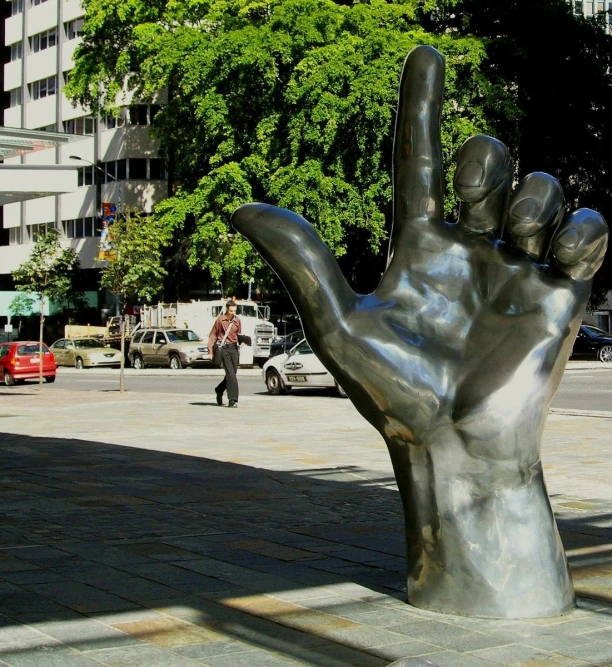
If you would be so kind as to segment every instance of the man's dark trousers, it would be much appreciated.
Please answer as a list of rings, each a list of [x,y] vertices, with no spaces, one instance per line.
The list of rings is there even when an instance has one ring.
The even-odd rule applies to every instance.
[[[227,390],[228,400],[237,402],[239,394],[238,383],[236,375],[238,367],[239,357],[239,351],[236,343],[222,346],[222,366],[225,372],[225,376],[221,383],[216,388],[216,393],[220,395]]]

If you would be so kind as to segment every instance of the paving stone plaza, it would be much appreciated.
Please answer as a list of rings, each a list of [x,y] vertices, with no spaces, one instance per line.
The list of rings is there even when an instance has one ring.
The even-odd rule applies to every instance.
[[[549,491],[572,569],[580,606],[568,616],[536,621],[496,621],[455,617],[422,611],[406,605],[403,520],[400,502],[384,442],[347,401],[326,396],[274,397],[262,394],[241,398],[240,410],[222,410],[209,395],[172,395],[106,391],[71,391],[23,386],[0,389],[0,452],[2,459],[0,550],[0,664],[18,667],[93,667],[101,665],[135,667],[272,667],[295,664],[337,667],[378,667],[406,658],[405,664],[471,667],[498,665],[559,666],[612,665],[612,412],[551,411],[544,438],[543,459]]]

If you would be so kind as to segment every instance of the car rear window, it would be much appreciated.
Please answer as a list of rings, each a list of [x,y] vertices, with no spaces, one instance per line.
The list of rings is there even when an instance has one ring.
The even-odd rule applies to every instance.
[[[27,344],[25,345],[19,345],[17,349],[17,356],[31,356],[40,353],[40,344]],[[43,344],[43,354],[48,354],[49,352],[47,346]]]
[[[203,340],[190,330],[173,330],[166,332],[168,337],[171,342],[186,341],[198,341]]]

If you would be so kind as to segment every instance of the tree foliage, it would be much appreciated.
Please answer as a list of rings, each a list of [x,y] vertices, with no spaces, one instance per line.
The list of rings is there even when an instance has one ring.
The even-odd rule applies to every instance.
[[[38,238],[30,254],[29,259],[16,269],[12,274],[15,285],[18,290],[31,294],[37,295],[39,306],[39,382],[42,389],[43,377],[43,343],[44,299],[60,303],[79,305],[85,302],[85,296],[79,285],[78,279],[80,268],[80,262],[73,249],[62,246],[60,233],[58,229],[54,228],[49,230]]]
[[[111,253],[101,270],[101,284],[115,294],[127,297],[133,297],[150,302],[160,291],[167,273],[162,264],[162,250],[170,241],[169,233],[154,219],[135,211],[125,210],[119,218],[108,229]]]
[[[42,303],[45,298],[60,304],[65,303],[69,305],[84,300],[84,295],[78,284],[78,274],[80,267],[80,262],[75,252],[70,248],[62,247],[59,230],[51,229],[38,238],[28,260],[12,273],[16,288],[24,292],[37,295],[42,318]]]
[[[446,100],[443,115],[443,146],[448,185],[453,177],[453,156],[466,137],[479,132],[490,133],[507,143],[516,159],[516,178],[538,169],[559,177],[571,206],[592,206],[612,220],[611,165],[612,45],[597,20],[574,17],[568,0],[373,0],[347,2],[327,0],[84,0],[86,15],[84,40],[76,53],[76,66],[67,90],[74,100],[96,109],[113,107],[117,93],[127,87],[145,100],[165,88],[170,100],[156,118],[155,130],[179,184],[173,196],[158,207],[156,216],[176,239],[188,237],[187,258],[192,265],[202,267],[215,279],[232,276],[242,280],[261,271],[262,264],[242,237],[233,235],[227,221],[237,205],[247,201],[264,201],[296,210],[311,220],[359,289],[374,286],[390,224],[390,161],[397,88],[402,61],[412,46],[429,42],[447,58]],[[595,291],[601,293],[611,281],[606,263]],[[448,187],[447,214],[456,207]]]
[[[444,110],[444,154],[448,162],[467,136],[490,129],[485,110],[492,95],[498,105],[507,97],[502,90],[494,90],[479,70],[486,54],[482,40],[468,36],[428,32],[420,25],[422,12],[436,8],[433,0],[368,1],[343,5],[329,0],[187,0],[179,3],[174,0],[85,0],[84,41],[75,54],[76,65],[67,90],[74,100],[95,109],[111,107],[125,84],[142,99],[151,98],[158,90],[166,89],[170,100],[156,118],[155,131],[180,183],[175,195],[157,207],[157,217],[166,228],[180,234],[188,220],[196,221],[190,236],[189,262],[205,268],[215,280],[230,275],[244,281],[263,266],[246,241],[230,232],[229,215],[239,204],[257,199],[295,210],[311,220],[333,252],[351,267],[363,253],[372,258],[380,254],[389,230],[391,190],[390,160],[398,81],[404,57],[416,44],[431,43],[444,53],[448,63],[447,100]]]

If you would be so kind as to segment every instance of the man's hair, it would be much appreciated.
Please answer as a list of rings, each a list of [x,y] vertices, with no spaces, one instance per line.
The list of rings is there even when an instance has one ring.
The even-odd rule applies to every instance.
[[[230,307],[237,306],[236,302],[233,300],[228,300],[226,303],[226,310],[230,308]]]

